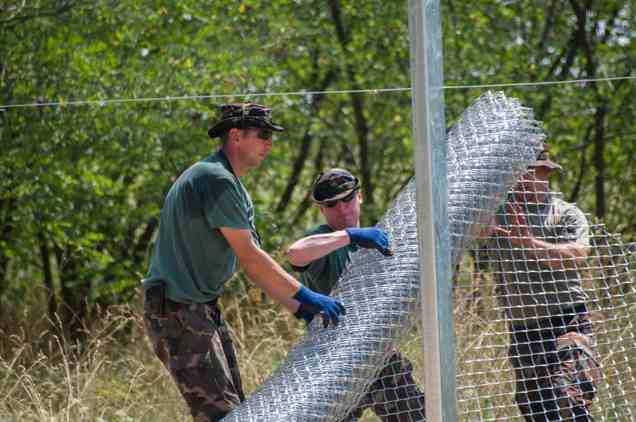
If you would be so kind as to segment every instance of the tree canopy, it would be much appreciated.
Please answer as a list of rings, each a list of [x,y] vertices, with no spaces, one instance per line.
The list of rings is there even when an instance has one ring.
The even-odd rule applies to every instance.
[[[205,133],[215,119],[219,103],[248,100],[268,104],[288,130],[276,138],[272,154],[261,167],[244,178],[254,200],[265,249],[275,254],[320,218],[309,202],[309,187],[321,169],[333,166],[347,167],[361,177],[364,200],[364,224],[374,224],[413,173],[410,93],[407,89],[383,92],[372,89],[410,88],[408,10],[406,1],[295,0],[223,2],[213,1],[54,0],[0,1],[0,276],[0,313],[9,312],[19,304],[40,306],[51,314],[61,312],[72,331],[83,319],[95,317],[95,307],[131,300],[147,267],[147,252],[156,229],[163,198],[172,181],[186,168],[218,147]],[[555,184],[571,200],[629,238],[636,237],[636,171],[630,161],[636,153],[635,101],[636,82],[632,79],[597,82],[583,80],[634,75],[636,60],[636,9],[629,1],[524,1],[484,0],[478,4],[448,0],[442,2],[446,115],[449,125],[490,84],[520,84],[499,89],[529,105],[544,123],[553,152],[567,171]],[[541,83],[579,79],[578,83],[546,84]]]

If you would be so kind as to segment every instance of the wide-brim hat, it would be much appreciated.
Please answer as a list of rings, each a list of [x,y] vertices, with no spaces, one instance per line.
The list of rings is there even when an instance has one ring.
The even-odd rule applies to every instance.
[[[236,104],[225,104],[220,106],[221,112],[221,120],[208,130],[208,135],[212,138],[218,137],[232,128],[246,129],[247,128],[267,128],[281,133],[285,128],[273,122],[271,116],[272,110],[262,105],[250,103],[240,103]]]
[[[360,187],[359,180],[348,171],[340,168],[334,168],[320,174],[314,183],[312,194],[312,201],[319,204],[344,198]]]
[[[563,170],[562,166],[557,163],[550,158],[549,151],[549,145],[544,143],[543,149],[537,156],[536,160],[529,164],[529,167],[544,167],[548,168],[552,170],[558,170],[562,171]]]

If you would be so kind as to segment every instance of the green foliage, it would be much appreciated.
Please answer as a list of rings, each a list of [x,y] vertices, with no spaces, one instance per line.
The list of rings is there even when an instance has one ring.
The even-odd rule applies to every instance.
[[[406,92],[321,95],[315,91],[406,87],[410,85],[407,2],[374,0],[365,2],[304,0],[223,2],[213,1],[38,1],[30,2],[4,1],[0,7],[0,104],[60,102],[54,106],[8,108],[0,112],[0,310],[9,309],[6,303],[31,291],[53,312],[64,302],[81,319],[95,317],[95,306],[126,302],[132,298],[147,267],[147,257],[164,196],[175,176],[218,146],[206,137],[205,130],[216,117],[216,104],[245,98],[275,107],[275,118],[287,127],[264,165],[244,178],[257,207],[257,222],[266,250],[276,254],[321,218],[309,202],[307,192],[320,169],[332,166],[348,167],[362,178],[365,201],[363,224],[374,224],[412,175],[411,98]],[[475,8],[470,2],[442,1],[446,85],[531,82],[632,75],[635,58],[634,9],[627,1],[598,2],[586,10],[576,2],[509,2],[490,0]],[[568,171],[555,184],[572,200],[632,238],[636,233],[632,203],[636,197],[636,175],[630,161],[636,151],[634,119],[634,81],[611,82],[507,88],[506,94],[518,97],[543,120],[555,153]],[[447,120],[449,125],[484,88],[445,90]],[[164,100],[185,95],[206,96],[196,100]],[[306,95],[261,95],[267,92],[302,92]],[[155,96],[155,101],[111,101]],[[79,99],[94,102],[75,106]]]

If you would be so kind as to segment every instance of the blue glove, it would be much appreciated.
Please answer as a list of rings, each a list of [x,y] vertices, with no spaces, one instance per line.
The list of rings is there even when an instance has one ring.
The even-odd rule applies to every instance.
[[[385,231],[381,229],[371,227],[373,228],[349,228],[345,229],[350,238],[352,244],[358,245],[363,248],[376,249],[384,255],[387,256],[392,256],[393,252],[388,247],[388,238]]]
[[[308,326],[313,320],[315,314],[320,312],[319,310],[315,310],[314,306],[301,303],[298,309],[294,314],[295,317],[299,319],[303,319]]]
[[[320,314],[323,319],[323,324],[326,329],[331,321],[335,325],[339,324],[339,314],[347,314],[344,306],[339,302],[327,296],[315,292],[301,285],[300,290],[294,295],[294,299],[301,303],[301,305],[296,313],[309,323],[315,314]]]

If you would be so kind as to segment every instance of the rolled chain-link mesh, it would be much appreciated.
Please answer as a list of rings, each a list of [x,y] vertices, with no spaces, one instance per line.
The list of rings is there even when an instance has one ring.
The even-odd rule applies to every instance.
[[[316,320],[309,326],[306,334],[291,351],[285,360],[251,397],[223,420],[232,421],[345,421],[360,404],[370,408],[383,419],[389,421],[422,420],[423,404],[421,389],[412,380],[408,361],[404,361],[396,354],[399,341],[412,326],[413,316],[417,313],[420,288],[416,217],[415,184],[412,180],[403,190],[378,225],[387,229],[395,256],[385,258],[376,251],[362,250],[352,255],[351,264],[342,276],[333,294],[348,310],[338,327],[325,329]],[[531,111],[521,106],[517,100],[488,92],[475,101],[464,113],[448,133],[449,214],[453,261],[457,261],[462,249],[474,239],[481,225],[489,221],[505,193],[541,148],[544,136]]]

